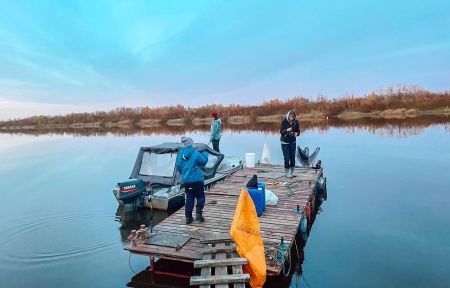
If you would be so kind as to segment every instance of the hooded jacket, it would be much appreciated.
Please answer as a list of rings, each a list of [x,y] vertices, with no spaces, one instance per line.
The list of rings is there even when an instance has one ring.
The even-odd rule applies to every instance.
[[[201,167],[204,167],[208,161],[208,153],[205,151],[201,153],[191,146],[188,146],[181,149],[177,155],[176,166],[177,170],[181,173],[182,183],[190,183],[194,182],[203,181],[204,179]]]
[[[296,141],[296,136],[299,136],[300,132],[299,124],[297,119],[295,119],[291,122],[290,120],[289,122],[289,115],[291,112],[290,110],[286,115],[281,122],[280,127],[280,132],[281,136],[280,138],[281,142],[286,144],[295,143]],[[292,131],[288,132],[287,129],[292,127]]]
[[[212,120],[211,125],[211,132],[210,141],[215,140],[220,140],[221,136],[222,124],[220,118],[216,118]]]

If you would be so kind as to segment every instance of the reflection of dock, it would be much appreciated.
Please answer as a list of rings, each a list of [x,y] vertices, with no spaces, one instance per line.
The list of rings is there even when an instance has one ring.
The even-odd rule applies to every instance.
[[[154,231],[160,240],[154,241],[150,239],[148,243],[139,243],[134,246],[128,245],[124,248],[133,253],[170,260],[191,263],[201,258],[200,252],[204,246],[200,241],[206,236],[212,236],[218,234],[228,233],[242,187],[246,184],[253,174],[257,174],[259,182],[265,182],[269,184],[265,187],[278,195],[278,204],[274,206],[267,206],[264,213],[259,219],[260,227],[266,251],[274,251],[282,238],[288,249],[283,253],[287,254],[291,249],[301,225],[302,218],[307,219],[309,230],[314,220],[316,211],[319,205],[319,198],[316,194],[316,183],[322,176],[322,170],[307,167],[297,168],[295,178],[284,178],[284,167],[276,165],[259,165],[254,168],[246,168],[235,173],[224,181],[217,184],[206,191],[206,204],[204,209],[205,223],[195,221],[190,225],[185,225],[184,209],[181,209],[154,227]],[[279,275],[282,270],[281,262],[267,258],[267,275]],[[297,204],[301,208],[298,214]]]

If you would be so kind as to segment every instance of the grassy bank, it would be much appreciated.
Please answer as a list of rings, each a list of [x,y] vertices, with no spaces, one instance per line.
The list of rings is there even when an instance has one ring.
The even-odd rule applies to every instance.
[[[11,125],[6,125],[0,126],[0,130],[4,131],[13,130],[53,129],[112,129],[119,128],[150,129],[160,127],[174,127],[178,126],[201,127],[209,126],[211,121],[210,118],[196,118],[192,119],[186,118],[175,118],[167,121],[159,119],[141,119],[136,122],[129,120],[125,120],[117,122],[93,122],[81,123],[59,124],[45,124],[47,123],[28,125],[21,125],[18,123]],[[382,111],[367,112],[347,111],[334,116],[328,116],[323,113],[316,111],[309,113],[304,113],[299,121],[302,123],[319,123],[326,120],[330,117],[335,117],[345,121],[353,121],[361,119],[382,119],[386,120],[393,119],[404,119],[420,117],[435,116],[448,117],[450,122],[450,107],[444,107],[425,111],[414,109],[389,109]],[[285,116],[281,114],[264,116],[234,116],[222,119],[225,125],[236,126],[243,126],[252,123],[261,123],[274,124],[279,123]]]
[[[109,112],[77,113],[55,116],[36,116],[23,119],[15,119],[7,121],[0,121],[0,131],[14,130],[47,129],[118,129],[134,127],[140,129],[158,129],[162,127],[183,127],[188,126],[199,127],[211,125],[209,116],[212,111],[217,111],[222,119],[225,125],[238,127],[247,125],[279,123],[288,110],[294,109],[303,114],[301,121],[308,123],[320,122],[330,118],[336,118],[346,121],[354,121],[360,119],[404,119],[417,117],[450,116],[450,91],[440,92],[432,92],[414,87],[397,87],[359,97],[349,96],[339,99],[327,99],[321,96],[314,100],[299,97],[283,101],[277,99],[265,102],[259,105],[210,105],[194,108],[180,105],[156,108],[143,107],[139,108],[129,108],[121,107]]]
[[[355,119],[368,118],[399,119],[428,116],[445,116],[450,117],[450,107],[443,107],[441,108],[433,109],[429,110],[407,109],[403,108],[397,109],[389,109],[382,111],[376,111],[365,113],[364,112],[348,111],[336,115],[336,117],[343,119]]]

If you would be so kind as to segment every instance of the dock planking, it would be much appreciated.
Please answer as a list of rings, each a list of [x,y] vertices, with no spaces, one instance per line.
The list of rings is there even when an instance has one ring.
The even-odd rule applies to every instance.
[[[211,237],[217,234],[226,234],[230,229],[238,199],[242,189],[255,173],[258,177],[258,181],[269,183],[266,187],[278,196],[278,204],[274,206],[266,206],[264,213],[259,219],[260,228],[265,247],[269,248],[279,244],[282,237],[290,249],[298,231],[300,222],[302,217],[309,217],[304,213],[296,213],[297,204],[303,211],[314,205],[315,199],[314,187],[316,182],[322,174],[321,170],[305,167],[296,168],[295,174],[298,177],[290,178],[284,177],[284,167],[277,165],[258,165],[254,168],[245,168],[236,172],[224,181],[216,184],[205,191],[206,201],[203,213],[206,221],[202,223],[195,221],[189,225],[185,224],[184,207],[179,210],[154,227],[154,233],[174,233],[190,236],[190,240],[181,247],[175,248],[139,243],[134,246],[128,245],[124,248],[133,253],[166,259],[193,263],[197,260],[202,259],[202,251],[204,247],[201,241],[206,237]],[[267,260],[267,275],[279,275],[283,266],[275,261]]]

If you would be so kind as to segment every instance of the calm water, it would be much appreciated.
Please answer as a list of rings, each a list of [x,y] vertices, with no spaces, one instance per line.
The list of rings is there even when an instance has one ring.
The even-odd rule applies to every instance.
[[[405,136],[403,131],[378,130],[375,134],[362,130],[334,128],[325,132],[307,131],[300,137],[300,145],[321,147],[320,155],[328,181],[328,201],[322,205],[323,211],[317,218],[304,251],[303,273],[304,279],[293,275],[291,287],[450,287],[450,134],[447,126],[433,126]],[[165,214],[129,213],[119,210],[111,191],[116,181],[128,178],[139,147],[178,140],[180,136],[174,135],[120,137],[116,136],[78,137],[60,135],[52,136],[8,135],[0,134],[0,180],[3,198],[0,222],[0,279],[4,287],[126,287],[136,272],[142,271],[148,264],[148,257],[131,255],[122,249],[123,241],[131,229],[154,217],[154,223],[164,218]],[[277,135],[254,132],[228,132],[220,145],[224,153],[243,157],[245,152],[255,152],[260,156],[265,138],[270,146],[272,162],[281,163],[281,153]],[[192,135],[196,141],[207,141],[207,134],[197,133]]]

